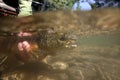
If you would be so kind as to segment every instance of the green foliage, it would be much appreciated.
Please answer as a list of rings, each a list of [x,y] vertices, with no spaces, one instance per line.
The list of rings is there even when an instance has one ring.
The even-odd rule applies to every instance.
[[[60,10],[67,10],[71,9],[73,5],[75,2],[76,1],[78,0],[45,0],[48,2],[53,5],[54,5],[54,8],[51,9]]]

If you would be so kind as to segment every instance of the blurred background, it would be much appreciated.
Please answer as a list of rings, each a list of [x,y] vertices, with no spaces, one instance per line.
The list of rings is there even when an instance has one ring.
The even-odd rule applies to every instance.
[[[4,13],[9,14],[16,15],[23,11],[24,12],[23,8],[21,11],[21,6],[22,4],[22,8],[26,6],[26,7],[31,7],[31,9],[32,13],[37,12],[49,11],[60,10],[79,10],[80,7],[80,10],[89,10],[99,8],[115,7],[119,8],[120,6],[120,0],[0,0],[0,14],[6,14]],[[91,7],[91,9],[87,9],[90,7]],[[25,1],[28,1],[26,4]],[[26,10],[29,8],[25,9]],[[6,12],[9,11],[8,13]],[[28,6],[27,5],[28,3]],[[85,7],[87,8],[84,8]]]

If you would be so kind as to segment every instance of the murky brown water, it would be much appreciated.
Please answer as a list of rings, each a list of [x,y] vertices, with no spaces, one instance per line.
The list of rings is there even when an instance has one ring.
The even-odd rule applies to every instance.
[[[14,25],[11,22],[7,23],[13,25],[13,27],[12,27],[8,29],[7,25],[2,23],[2,25],[6,25],[5,27],[1,27],[0,31],[15,32],[23,29],[25,28],[20,26],[23,26],[30,27],[30,25],[35,26],[30,28],[33,29],[31,30],[40,29],[41,24],[42,25],[48,28],[53,27],[56,31],[64,33],[69,33],[69,34],[74,36],[75,34],[77,37],[77,44],[78,44],[77,48],[75,48],[68,50],[59,50],[55,55],[51,56],[47,56],[45,60],[42,62],[34,62],[19,66],[11,71],[4,75],[4,80],[55,80],[120,80],[120,23],[119,25],[120,18],[119,13],[120,15],[120,11],[111,9],[112,10],[106,10],[89,12],[85,13],[79,13],[79,12],[75,14],[73,13],[69,13],[65,14],[63,13],[65,12],[44,14],[45,16],[46,14],[47,18],[45,18],[41,16],[42,14],[39,16],[43,19],[40,22],[37,15],[37,17],[27,18],[29,22],[22,22],[26,24],[18,24],[18,21]],[[14,26],[15,25],[16,25],[20,28],[14,27]],[[31,20],[33,20],[33,23],[31,23]],[[116,15],[114,14],[116,11]],[[17,29],[16,30],[16,31],[13,30]]]

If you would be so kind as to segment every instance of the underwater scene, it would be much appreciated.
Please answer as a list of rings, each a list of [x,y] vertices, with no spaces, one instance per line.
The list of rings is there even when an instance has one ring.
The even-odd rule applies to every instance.
[[[3,15],[2,11],[6,11],[1,9],[1,0],[0,3],[0,80],[120,80],[120,9],[117,7],[111,7],[107,8],[107,4],[102,7],[102,3],[105,3],[105,0],[95,0],[98,2],[93,4],[90,10],[82,11],[82,7],[74,8],[77,10],[72,10],[72,7],[76,4],[75,2],[79,3],[80,0],[42,0],[33,0],[32,6],[34,7],[33,11],[36,11],[31,14],[26,16],[19,16],[19,14],[14,11],[15,15],[9,13],[9,11]],[[106,0],[109,5],[113,6],[112,2],[117,6],[119,6],[119,0],[112,0],[110,1]],[[14,5],[14,9],[17,5],[18,4]],[[22,11],[20,14],[25,14]],[[84,6],[83,9],[87,9]],[[96,8],[100,6],[102,8]],[[38,3],[35,2],[38,1]]]
[[[1,16],[0,19],[0,80],[120,80],[120,10],[117,8],[107,8],[105,9],[97,9],[90,11],[85,11],[87,12],[81,11],[55,11],[36,13],[32,15],[24,17],[5,17]]]

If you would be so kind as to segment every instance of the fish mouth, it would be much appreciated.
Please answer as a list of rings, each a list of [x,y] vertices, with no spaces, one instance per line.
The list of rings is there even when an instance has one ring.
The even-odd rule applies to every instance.
[[[65,45],[65,48],[76,48],[77,46],[77,44],[74,44],[70,45]]]
[[[65,48],[76,48],[77,46],[77,44],[75,40],[71,40],[67,42],[65,46]]]
[[[75,35],[63,35],[61,39],[58,41],[64,45],[64,48],[76,48],[78,46],[77,43],[77,36]]]

